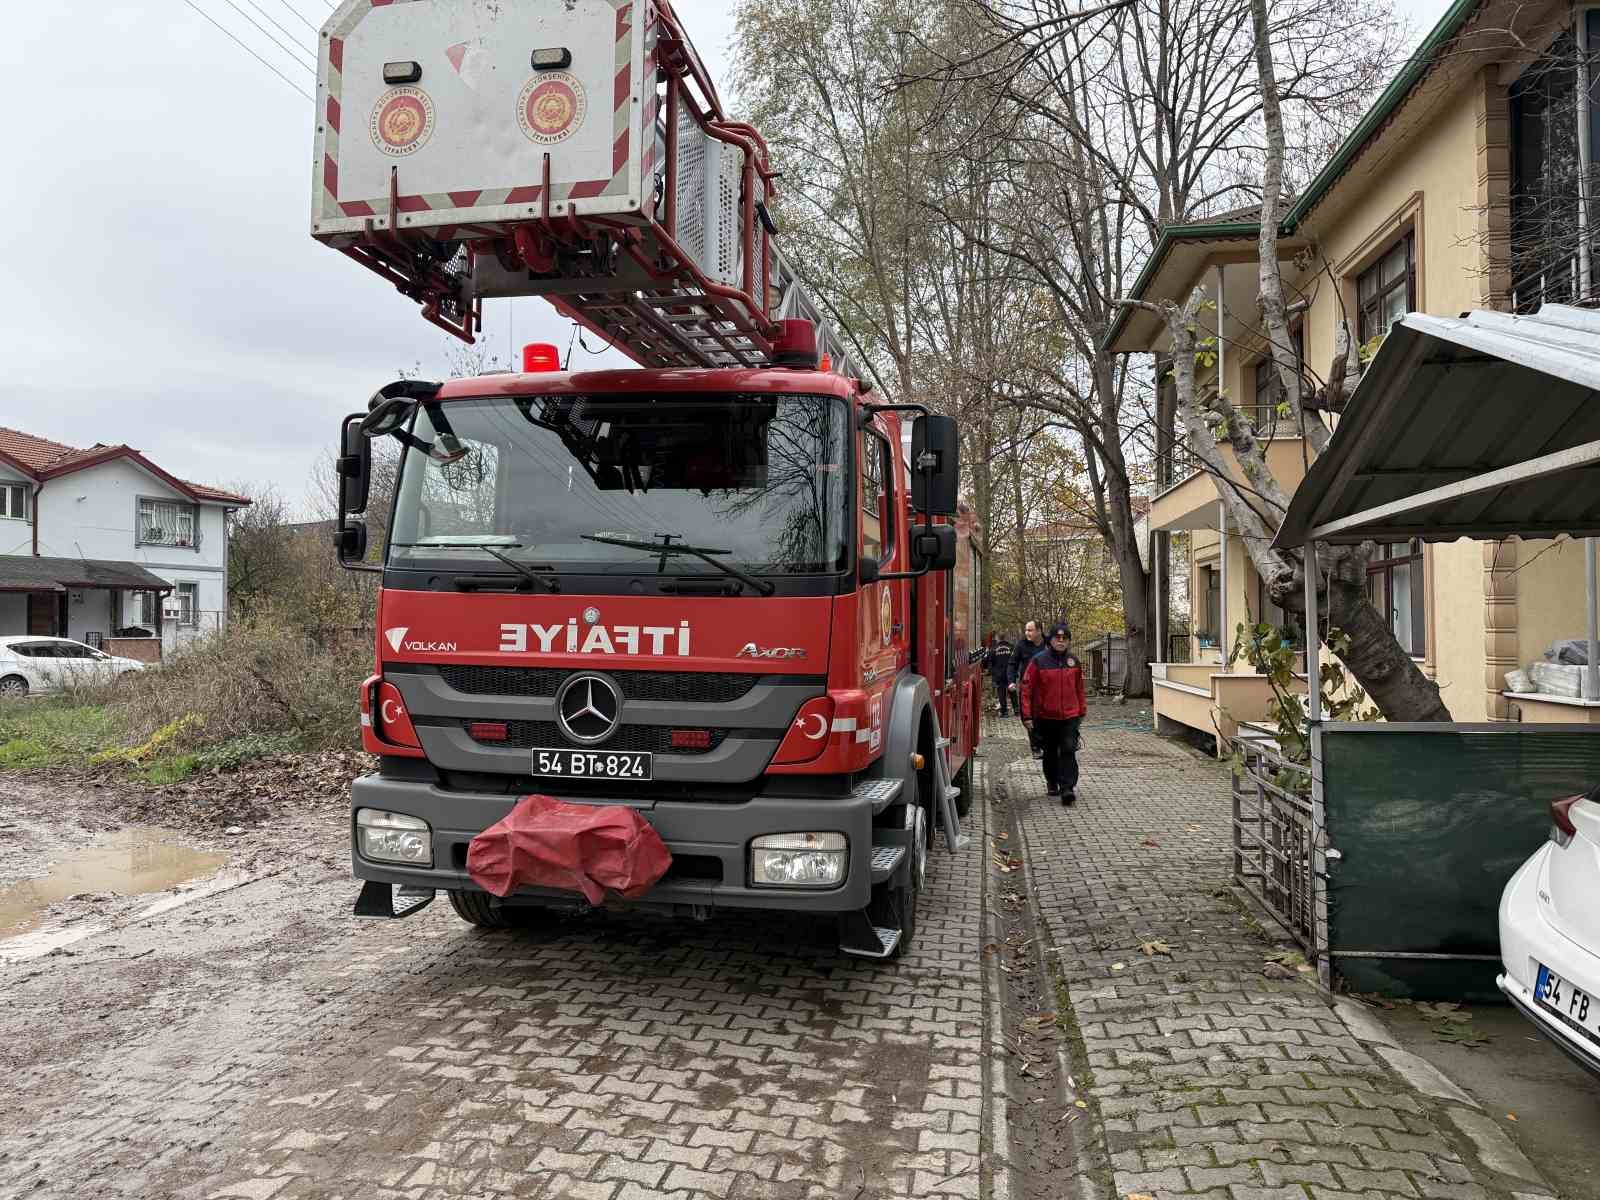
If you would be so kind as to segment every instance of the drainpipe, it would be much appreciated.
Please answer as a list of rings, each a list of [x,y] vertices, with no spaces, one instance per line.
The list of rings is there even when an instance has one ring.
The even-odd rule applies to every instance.
[[[32,556],[39,557],[39,497],[42,491],[43,481],[41,480],[33,485],[30,504],[32,547]]]
[[[1320,638],[1318,626],[1316,547],[1314,542],[1308,542],[1304,548],[1304,595],[1306,610],[1306,665],[1308,680],[1307,718],[1313,723],[1322,720],[1320,690]]]
[[[1587,664],[1584,675],[1583,696],[1585,700],[1600,700],[1600,638],[1600,589],[1597,585],[1596,572],[1597,558],[1596,539],[1588,536],[1585,540],[1585,569],[1587,596]]]
[[[1588,34],[1588,11],[1580,6],[1576,11],[1575,29],[1578,52],[1576,75],[1578,126],[1578,150],[1580,170],[1578,184],[1578,265],[1580,297],[1586,298],[1591,295],[1593,271],[1591,248],[1589,243],[1591,184],[1589,177],[1594,150],[1591,140],[1593,119],[1590,113],[1590,50]],[[1591,636],[1591,663],[1594,657]]]
[[[1222,663],[1225,667],[1228,661],[1227,646],[1228,628],[1227,616],[1229,592],[1228,586],[1228,516],[1225,501],[1219,499],[1219,528],[1220,564],[1218,630],[1218,648],[1222,658]]]

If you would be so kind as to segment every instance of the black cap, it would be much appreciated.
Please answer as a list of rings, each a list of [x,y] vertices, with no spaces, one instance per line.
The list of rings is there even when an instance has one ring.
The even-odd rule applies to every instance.
[[[1053,640],[1057,636],[1063,637],[1070,641],[1071,637],[1070,628],[1063,622],[1059,622],[1052,626],[1049,632],[1048,637]]]

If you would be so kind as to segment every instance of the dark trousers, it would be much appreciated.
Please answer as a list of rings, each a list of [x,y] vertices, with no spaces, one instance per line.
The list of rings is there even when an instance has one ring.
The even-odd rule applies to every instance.
[[[1038,722],[1034,722],[1032,726],[1025,726],[1031,751],[1038,754],[1042,746],[1038,729]],[[1021,700],[1018,696],[1016,702],[1016,710],[1018,718],[1022,718]]]
[[[1035,720],[1034,727],[1043,750],[1042,764],[1047,785],[1065,792],[1075,792],[1079,777],[1077,754],[1079,746],[1079,728],[1081,717],[1065,720]]]
[[[1005,717],[1009,715],[1009,684],[1005,679],[994,681],[998,704],[999,717]]]

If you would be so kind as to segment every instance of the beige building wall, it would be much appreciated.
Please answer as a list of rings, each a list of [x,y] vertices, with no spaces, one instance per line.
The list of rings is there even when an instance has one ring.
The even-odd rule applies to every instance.
[[[1428,548],[1429,658],[1444,701],[1456,721],[1473,722],[1487,720],[1484,685],[1484,575],[1481,544],[1463,539],[1453,543],[1435,543]]]

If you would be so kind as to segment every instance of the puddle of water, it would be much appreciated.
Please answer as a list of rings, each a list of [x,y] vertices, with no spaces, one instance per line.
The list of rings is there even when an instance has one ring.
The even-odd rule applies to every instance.
[[[175,831],[154,827],[130,827],[103,838],[92,845],[64,855],[52,865],[48,874],[0,889],[0,939],[36,928],[49,904],[82,892],[108,892],[130,897],[159,891],[215,873],[225,860],[226,854],[201,851],[181,844]]]

